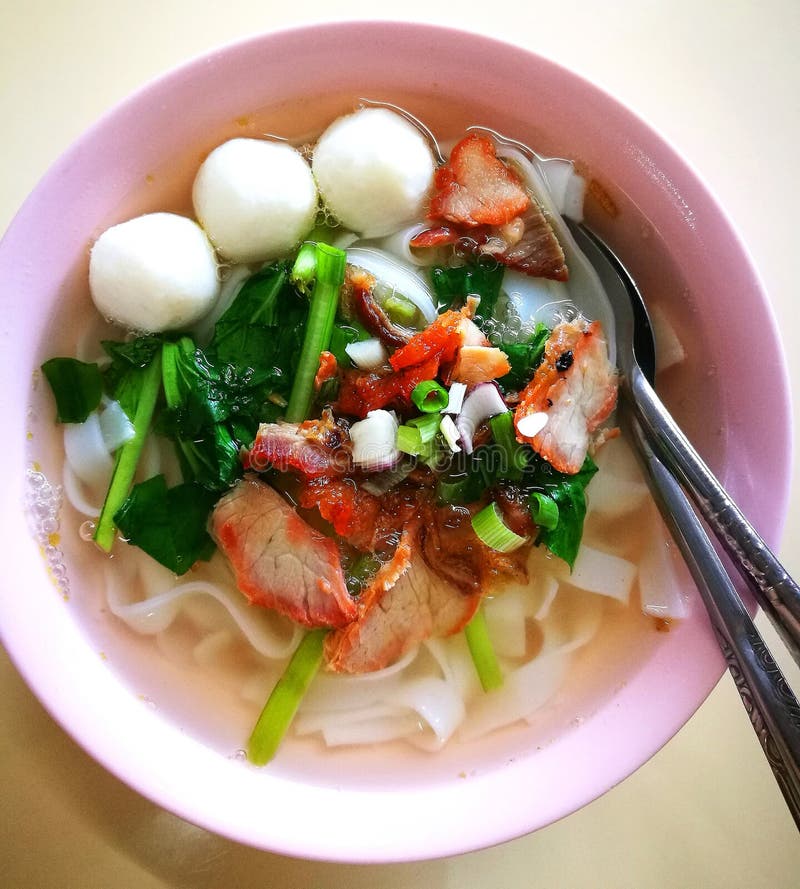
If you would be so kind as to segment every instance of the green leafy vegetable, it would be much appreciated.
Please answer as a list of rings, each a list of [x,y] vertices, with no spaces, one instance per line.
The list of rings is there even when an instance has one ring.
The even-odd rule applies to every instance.
[[[520,391],[530,380],[543,357],[545,345],[551,332],[547,326],[538,322],[534,331],[528,339],[522,342],[501,342],[499,347],[504,351],[508,358],[512,369],[497,381],[505,391],[511,390]]]
[[[290,391],[303,339],[303,333],[308,313],[308,302],[297,296],[289,281],[287,262],[278,262],[262,269],[245,282],[233,303],[217,322],[212,339],[205,351],[206,360],[221,371],[227,366],[239,368],[241,372],[252,368],[263,385],[269,383],[274,390],[286,395]]]
[[[470,653],[483,689],[487,692],[500,687],[503,683],[503,675],[490,639],[483,609],[479,608],[465,628],[465,635]]]
[[[504,272],[503,266],[493,261],[474,262],[456,268],[442,267],[434,267],[431,272],[431,280],[439,311],[452,308],[457,309],[464,305],[468,296],[473,295],[481,298],[475,321],[481,327],[493,314],[501,289]]]
[[[168,489],[163,475],[157,475],[135,486],[114,517],[115,523],[127,540],[143,550],[160,563],[178,575],[182,575],[199,559],[208,559],[213,554],[214,544],[206,529],[209,513],[218,495],[191,481]]]
[[[580,471],[574,475],[566,475],[555,471],[544,461],[539,461],[539,466],[531,480],[538,490],[544,493],[556,504],[558,511],[558,522],[553,529],[542,528],[535,542],[545,544],[553,554],[563,559],[572,570],[582,538],[586,508],[585,489],[598,469],[591,457],[587,457]]]
[[[265,765],[273,758],[302,700],[322,661],[324,639],[327,633],[326,629],[316,629],[309,632],[302,638],[289,663],[270,695],[248,741],[247,752],[248,759],[255,765]]]
[[[231,485],[241,473],[239,454],[240,444],[248,444],[258,423],[256,416],[263,417],[264,383],[254,380],[257,375],[252,369],[242,372],[229,365],[221,370],[208,363],[189,337],[183,337],[175,343],[164,343],[162,376],[167,408],[159,418],[158,431],[175,440],[181,462],[184,479],[196,481],[211,490],[222,490]],[[237,424],[248,419],[241,431]]]
[[[352,362],[346,351],[346,346],[356,342],[360,342],[371,338],[373,336],[361,325],[355,321],[336,321],[332,330],[328,349],[335,357],[339,366],[346,368],[351,366]]]
[[[60,357],[47,360],[41,368],[51,388],[56,402],[57,422],[64,423],[83,423],[99,405],[103,391],[103,379],[97,364],[82,362],[74,358]]]
[[[513,421],[515,416],[511,410],[491,418],[489,422],[495,442],[501,453],[506,468],[504,472],[505,478],[512,480],[520,479],[528,464],[528,454],[526,448],[516,440]]]

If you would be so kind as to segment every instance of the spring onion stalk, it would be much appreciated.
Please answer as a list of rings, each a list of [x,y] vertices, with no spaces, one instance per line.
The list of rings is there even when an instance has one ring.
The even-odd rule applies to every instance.
[[[148,366],[141,371],[143,375],[135,412],[132,419],[135,435],[118,450],[110,485],[95,529],[94,540],[105,552],[110,552],[113,546],[116,528],[114,521],[114,517],[126,499],[132,484],[145,439],[150,426],[157,399],[161,389],[162,373],[161,352],[158,350]]]
[[[316,243],[304,243],[299,250],[290,274],[290,282],[305,295],[311,291],[317,271]]]
[[[249,761],[256,765],[262,766],[269,762],[274,756],[293,719],[296,712],[322,661],[324,639],[328,630],[316,629],[307,633],[301,640],[283,674],[278,681],[269,697],[248,741],[247,754]]]
[[[486,692],[499,688],[503,683],[503,675],[489,636],[483,609],[479,608],[464,630],[467,643],[475,668],[483,689]]]
[[[311,296],[311,304],[301,353],[286,413],[287,422],[301,422],[307,419],[312,404],[314,380],[319,366],[320,353],[329,347],[341,287],[344,281],[346,262],[346,252],[322,243],[302,247],[292,272],[293,278],[302,255],[302,267],[297,271],[306,275],[311,259],[312,246],[316,278]],[[296,712],[322,661],[324,640],[327,630],[317,629],[309,632],[303,637],[284,672],[273,689],[250,737],[247,751],[249,760],[257,765],[264,765],[273,758]]]
[[[527,466],[528,459],[526,450],[516,439],[514,429],[513,412],[509,411],[492,417],[489,421],[495,442],[501,450],[505,465],[506,477],[512,480],[518,480]]]
[[[408,425],[413,426],[419,430],[423,443],[431,442],[435,437],[439,429],[440,417],[434,414],[425,414],[408,420]]]
[[[529,506],[532,518],[536,525],[547,530],[552,530],[556,528],[559,522],[559,507],[556,501],[552,498],[540,492],[531,492],[529,499]]]
[[[419,383],[415,386],[411,393],[411,399],[415,406],[423,413],[438,413],[447,406],[449,399],[447,390],[434,380],[427,380]]]
[[[316,276],[302,349],[285,417],[287,422],[303,422],[308,416],[314,395],[314,380],[318,370],[321,351],[328,349],[337,309],[340,289],[344,281],[346,258],[345,251],[320,243],[315,246]]]
[[[517,534],[507,527],[503,521],[499,508],[493,501],[471,518],[471,523],[474,531],[481,541],[492,549],[502,552],[508,552],[517,548],[526,542],[526,538]]]

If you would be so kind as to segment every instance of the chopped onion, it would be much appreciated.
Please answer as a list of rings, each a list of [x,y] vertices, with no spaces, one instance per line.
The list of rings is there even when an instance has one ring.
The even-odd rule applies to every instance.
[[[448,402],[445,408],[442,409],[442,413],[455,415],[459,414],[462,409],[463,404],[466,393],[467,387],[466,383],[455,382],[451,384],[448,394]]]
[[[383,365],[387,361],[388,353],[379,338],[371,338],[366,340],[351,343],[345,346],[345,351],[352,361],[359,369],[372,370]]]
[[[437,316],[436,307],[430,289],[420,275],[411,267],[403,263],[396,257],[374,248],[354,247],[347,249],[347,261],[365,270],[375,276],[381,283],[390,287],[415,305],[429,325]]]
[[[464,401],[463,407],[456,420],[456,424],[464,450],[467,454],[471,454],[473,450],[473,437],[478,426],[483,421],[508,409],[497,386],[493,383],[483,383],[476,386]]]
[[[440,430],[451,451],[455,454],[461,450],[459,442],[460,436],[459,431],[451,416],[445,415],[441,418]]]
[[[355,464],[366,469],[381,470],[393,467],[402,456],[395,445],[399,423],[395,415],[388,411],[380,409],[369,412],[366,418],[353,424],[350,429],[350,436],[352,444],[352,456]]]

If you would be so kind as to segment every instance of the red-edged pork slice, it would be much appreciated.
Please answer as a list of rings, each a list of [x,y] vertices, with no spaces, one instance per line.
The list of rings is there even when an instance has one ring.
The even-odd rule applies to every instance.
[[[470,133],[453,148],[447,163],[436,172],[435,179],[436,193],[431,201],[429,216],[432,220],[445,220],[467,227],[483,225],[504,225],[524,212],[530,204],[530,199],[517,173],[497,158],[494,142],[488,137],[477,133]]]
[[[262,423],[259,427],[255,440],[245,459],[245,468],[262,471],[272,466],[283,472],[292,470],[307,478],[341,475],[352,469],[349,434],[346,427],[337,422],[330,411],[325,410],[321,419],[307,421],[301,424],[281,422],[275,423]]]
[[[404,530],[393,558],[380,569],[360,600],[358,618],[347,627],[330,634],[325,641],[325,654],[330,669],[344,673],[363,673],[381,669],[395,662],[406,652],[430,636],[446,636],[462,630],[477,610],[481,596],[479,591],[461,592],[453,585],[435,574],[428,566],[417,543],[418,524]]]
[[[333,541],[308,525],[274,489],[251,476],[247,476],[218,502],[211,517],[211,533],[233,568],[237,585],[252,604],[271,608],[308,627],[344,627],[357,616],[356,604],[347,592],[338,551]]]
[[[616,405],[618,383],[616,371],[609,361],[607,346],[600,323],[580,319],[556,325],[545,347],[544,357],[533,378],[523,391],[515,415],[516,438],[521,442],[527,442],[558,471],[574,475],[580,470],[588,451],[592,435],[611,413]]]

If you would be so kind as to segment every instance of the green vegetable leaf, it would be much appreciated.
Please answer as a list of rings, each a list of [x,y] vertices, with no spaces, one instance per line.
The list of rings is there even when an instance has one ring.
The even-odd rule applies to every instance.
[[[356,342],[360,342],[371,338],[373,336],[361,325],[355,321],[336,321],[332,330],[328,349],[335,357],[339,366],[345,368],[352,367],[351,359],[345,350],[346,346]]]
[[[99,405],[103,391],[103,379],[97,364],[84,362],[71,358],[53,358],[44,363],[41,368],[50,386],[56,401],[57,423],[83,423],[87,418]]]
[[[551,332],[547,326],[541,323],[537,323],[535,330],[528,339],[523,342],[501,342],[499,347],[504,351],[508,358],[511,366],[510,372],[497,381],[504,391],[514,390],[519,391],[530,381],[544,354],[544,349]]]
[[[493,261],[475,262],[455,268],[443,267],[433,267],[431,274],[432,285],[440,313],[444,309],[457,309],[464,305],[468,296],[473,295],[481,297],[475,321],[481,327],[492,315],[500,293],[504,272],[503,266]]]
[[[129,542],[139,547],[163,565],[181,576],[199,559],[208,559],[213,554],[214,544],[206,529],[208,514],[216,499],[216,494],[195,483],[185,483],[169,489],[163,475],[158,475],[135,486],[114,517],[116,525]]]
[[[558,522],[554,528],[541,528],[536,542],[545,544],[553,554],[563,559],[572,570],[582,538],[586,508],[585,489],[598,469],[593,460],[587,456],[580,471],[574,475],[559,474],[543,461],[539,461],[538,474],[539,490],[546,494],[558,506]],[[549,467],[549,472],[543,467]]]
[[[268,377],[275,390],[288,395],[299,358],[308,311],[308,301],[298,296],[289,282],[289,272],[287,263],[276,263],[262,269],[245,282],[233,303],[217,322],[211,342],[205,351],[208,362],[221,369],[227,365],[242,369],[254,369],[265,383]]]

